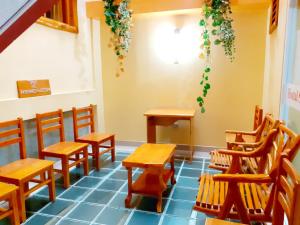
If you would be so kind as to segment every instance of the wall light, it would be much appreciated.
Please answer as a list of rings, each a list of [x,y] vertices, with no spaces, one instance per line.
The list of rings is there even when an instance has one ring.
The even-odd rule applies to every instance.
[[[200,31],[198,27],[193,25],[187,25],[180,28],[171,23],[165,23],[159,25],[154,33],[153,38],[153,46],[156,55],[159,59],[168,64],[185,64],[190,63],[197,59],[200,49]]]

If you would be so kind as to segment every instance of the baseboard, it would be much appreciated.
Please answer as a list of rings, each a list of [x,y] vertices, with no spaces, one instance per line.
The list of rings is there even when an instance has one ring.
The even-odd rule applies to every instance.
[[[117,140],[116,143],[116,145],[120,146],[137,147],[145,143],[146,142],[138,141],[131,141]],[[193,145],[195,152],[199,152],[208,153],[212,151],[213,150],[222,148],[223,147],[209,146]],[[176,149],[180,151],[189,151],[190,147],[189,145],[183,144],[177,144],[177,148]]]

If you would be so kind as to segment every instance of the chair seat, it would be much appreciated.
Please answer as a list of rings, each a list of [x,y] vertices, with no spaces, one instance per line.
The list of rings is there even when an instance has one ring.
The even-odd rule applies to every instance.
[[[67,155],[71,155],[79,151],[84,148],[88,147],[88,144],[84,143],[74,142],[60,142],[55,144],[54,144],[43,149],[42,152],[47,154],[50,155],[56,156]]]
[[[240,223],[233,222],[222,220],[217,219],[213,218],[207,218],[205,224],[206,225],[244,225]]]
[[[256,136],[252,135],[242,135],[242,140],[238,140],[241,138],[237,137],[237,134],[233,133],[226,133],[226,143],[240,142],[251,143],[255,143],[256,141]]]
[[[91,133],[86,135],[85,135],[78,138],[77,137],[77,141],[82,142],[88,143],[92,144],[99,143],[99,144],[112,139],[115,136],[112,134],[107,134],[95,133]]]
[[[227,194],[228,186],[228,182],[217,181],[213,180],[213,175],[207,174],[203,174],[200,178],[200,182],[199,189],[194,209],[207,213],[214,215],[218,215],[225,200]],[[249,214],[252,214],[256,216],[263,213],[267,203],[269,194],[269,189],[266,184],[242,183],[238,183],[243,202]],[[232,215],[236,215],[237,213],[233,207],[230,213]]]
[[[221,154],[217,150],[210,152],[211,158],[210,165],[209,163],[209,168],[225,171],[229,168],[232,162],[232,156],[225,154]],[[253,158],[249,157],[242,158],[243,160],[243,164],[248,171],[249,172],[254,173],[257,171],[258,167],[257,161]]]
[[[4,195],[5,196],[18,189],[15,185],[9,184],[4,183],[0,182],[0,200],[3,200],[1,199]]]
[[[46,160],[27,158],[28,159],[23,159],[15,161],[4,166],[0,167],[0,179],[18,180],[22,180],[33,176],[46,169],[54,164],[54,162]]]

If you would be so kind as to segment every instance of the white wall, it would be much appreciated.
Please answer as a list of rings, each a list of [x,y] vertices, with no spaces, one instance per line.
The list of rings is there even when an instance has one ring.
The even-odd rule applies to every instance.
[[[72,106],[84,106],[91,103],[97,104],[99,113],[103,112],[102,103],[101,74],[99,66],[94,66],[94,59],[100,56],[100,51],[96,44],[99,43],[99,23],[90,21],[85,15],[85,0],[78,0],[78,11],[79,33],[75,34],[63,31],[52,29],[42,25],[34,24],[5,50],[0,56],[0,121],[12,119],[18,116],[28,119],[33,118],[37,112],[43,112],[59,108],[63,108],[65,111],[70,110]],[[17,95],[16,80],[30,80],[32,79],[49,79],[52,91],[52,95],[25,99],[18,99]]]

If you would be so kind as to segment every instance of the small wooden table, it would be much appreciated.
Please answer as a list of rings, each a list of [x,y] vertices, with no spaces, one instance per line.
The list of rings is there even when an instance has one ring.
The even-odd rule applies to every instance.
[[[193,109],[189,109],[167,108],[161,108],[159,109],[152,109],[145,112],[144,114],[147,118],[147,142],[150,143],[156,143],[156,127],[157,125],[164,126],[168,126],[174,124],[176,121],[181,120],[187,120],[189,121],[190,129],[189,135],[190,157],[190,161],[192,161],[194,152],[192,136],[192,118],[193,118],[195,114],[195,110]]]
[[[174,157],[175,149],[176,145],[172,144],[143,144],[135,150],[135,152],[123,160],[122,164],[128,171],[128,194],[125,200],[125,206],[129,208],[133,193],[145,195],[150,196],[154,196],[158,198],[157,207],[157,212],[162,212],[162,194],[167,188],[167,183],[171,178],[171,183],[173,186],[176,182],[174,175],[175,173],[174,161]],[[144,169],[143,173],[139,177],[133,184],[132,181],[132,167],[142,168]],[[166,169],[165,166],[168,162],[172,165],[170,169]]]

